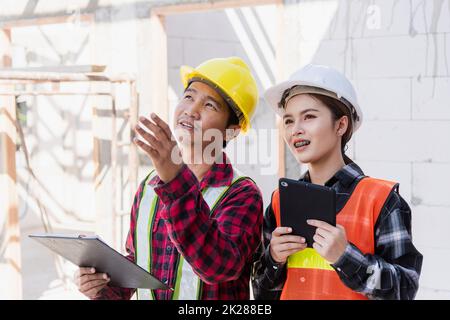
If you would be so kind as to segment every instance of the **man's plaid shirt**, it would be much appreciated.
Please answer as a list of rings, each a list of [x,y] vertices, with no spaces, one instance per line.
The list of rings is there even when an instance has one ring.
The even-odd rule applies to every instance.
[[[152,252],[152,274],[170,286],[175,287],[176,266],[181,253],[203,282],[202,299],[250,299],[249,285],[252,260],[261,238],[263,213],[263,203],[260,191],[252,180],[244,179],[234,184],[210,217],[210,209],[204,200],[201,191],[207,187],[218,187],[231,185],[233,177],[233,169],[224,153],[223,164],[214,164],[200,183],[188,167],[184,166],[177,177],[164,185],[157,176],[149,182],[159,197],[153,231]],[[127,258],[135,263],[135,232],[138,211],[145,181],[143,181],[136,194],[131,212],[130,230],[126,242]],[[128,299],[135,293],[133,289],[119,288],[109,286],[101,291],[99,299]],[[171,299],[172,292],[165,290],[155,290],[156,300]]]

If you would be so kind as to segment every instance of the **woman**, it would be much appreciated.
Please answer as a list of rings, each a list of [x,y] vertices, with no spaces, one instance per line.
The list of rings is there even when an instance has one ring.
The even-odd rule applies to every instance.
[[[417,291],[422,262],[422,256],[413,245],[411,235],[411,210],[398,191],[398,183],[367,177],[360,168],[345,155],[346,145],[362,122],[362,115],[353,86],[345,76],[332,68],[316,65],[307,65],[292,75],[290,79],[267,90],[264,96],[278,115],[282,117],[284,139],[298,162],[308,164],[308,171],[300,180],[331,187],[336,190],[336,226],[310,219],[307,223],[316,227],[313,248],[306,248],[305,239],[291,234],[290,226],[280,226],[279,194],[277,189],[272,195],[271,203],[264,214],[263,241],[259,258],[255,265],[253,281],[255,299],[413,299]]]

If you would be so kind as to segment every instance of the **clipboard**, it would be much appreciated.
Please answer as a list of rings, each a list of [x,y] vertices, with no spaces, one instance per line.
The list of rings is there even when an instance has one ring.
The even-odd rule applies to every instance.
[[[307,246],[311,248],[314,242],[313,237],[317,228],[306,223],[308,219],[320,220],[336,226],[336,193],[334,189],[328,187],[291,179],[281,178],[279,181],[280,207],[280,215],[281,225],[292,228],[292,234],[301,236],[306,238]]]
[[[107,273],[110,278],[110,285],[117,287],[174,290],[112,248],[104,242],[97,236],[68,235],[50,234],[46,234],[35,234],[29,235],[29,237],[71,262],[80,267],[94,267],[98,273]]]

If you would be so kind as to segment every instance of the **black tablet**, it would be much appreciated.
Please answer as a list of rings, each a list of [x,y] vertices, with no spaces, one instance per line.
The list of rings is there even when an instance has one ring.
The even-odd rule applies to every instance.
[[[314,219],[323,221],[335,226],[336,224],[336,194],[334,189],[320,185],[284,178],[279,179],[280,211],[281,226],[292,227],[292,234],[301,236],[305,238],[309,247],[312,247],[313,242],[313,238],[316,228],[306,223],[307,219]]]
[[[80,267],[94,267],[98,273],[107,273],[111,280],[110,285],[119,287],[130,288],[138,288],[161,289],[167,290],[172,288],[170,288],[138,265],[132,262],[115,250],[109,246],[97,236],[64,235],[54,234],[34,234],[28,236],[71,262]]]

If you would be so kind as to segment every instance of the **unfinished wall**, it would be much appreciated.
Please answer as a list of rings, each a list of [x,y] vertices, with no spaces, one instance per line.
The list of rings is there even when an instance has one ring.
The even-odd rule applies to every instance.
[[[181,64],[194,66],[208,58],[238,55],[248,62],[257,78],[261,92],[276,81],[278,74],[288,75],[301,66],[310,62],[330,65],[344,72],[355,83],[365,118],[363,125],[351,142],[347,153],[371,176],[399,181],[401,194],[412,206],[414,242],[425,256],[418,299],[450,298],[450,278],[445,268],[450,257],[449,236],[445,231],[450,222],[450,204],[444,183],[450,176],[450,78],[449,73],[450,45],[450,1],[389,0],[377,1],[349,0],[297,1],[285,0],[283,36],[278,49],[276,31],[277,13],[273,6],[167,16],[170,115],[182,91],[178,70]],[[70,24],[42,27],[16,28],[12,29],[13,65],[17,67],[80,64],[105,64],[110,73],[128,72],[136,74],[140,96],[140,114],[147,114],[156,108],[152,103],[152,51],[150,13],[153,1],[80,1],[36,2],[35,8],[22,1],[2,1],[2,15],[31,17],[51,12],[75,12]],[[109,103],[98,99],[66,99],[61,97],[32,99],[29,103],[39,103],[39,108],[28,113],[29,129],[27,133],[35,164],[46,189],[39,191],[49,205],[50,213],[62,221],[70,221],[70,225],[59,225],[65,229],[95,231],[102,227],[93,225],[96,197],[89,180],[93,179],[92,151],[94,134],[104,142],[101,147],[109,150]],[[23,239],[24,298],[47,298],[82,297],[73,290],[63,295],[53,259],[46,250]],[[23,235],[40,228],[39,213],[27,194],[27,177],[23,168],[23,160],[18,153],[20,211]],[[261,175],[258,165],[238,165],[239,169],[251,175],[261,187],[266,205],[277,182],[277,175]],[[255,128],[274,128],[275,117],[262,99],[253,123]],[[286,149],[286,176],[298,178],[301,169]],[[131,204],[131,191],[124,186],[123,198],[116,205],[121,210],[128,211]],[[108,159],[103,159],[105,189],[99,190],[98,194],[110,195]],[[80,22],[76,19],[76,11],[93,13],[93,23]],[[97,129],[91,124],[92,106],[98,107],[101,126]],[[144,178],[150,163],[142,154],[139,179]],[[276,50],[282,55],[279,70],[275,62]],[[240,140],[247,144],[254,143],[254,138],[240,136]],[[266,159],[277,162],[277,148]],[[36,267],[47,272],[37,274],[30,269]],[[124,127],[122,133],[125,138],[128,129]],[[124,147],[122,157],[128,153]],[[127,226],[126,217],[122,225]]]

